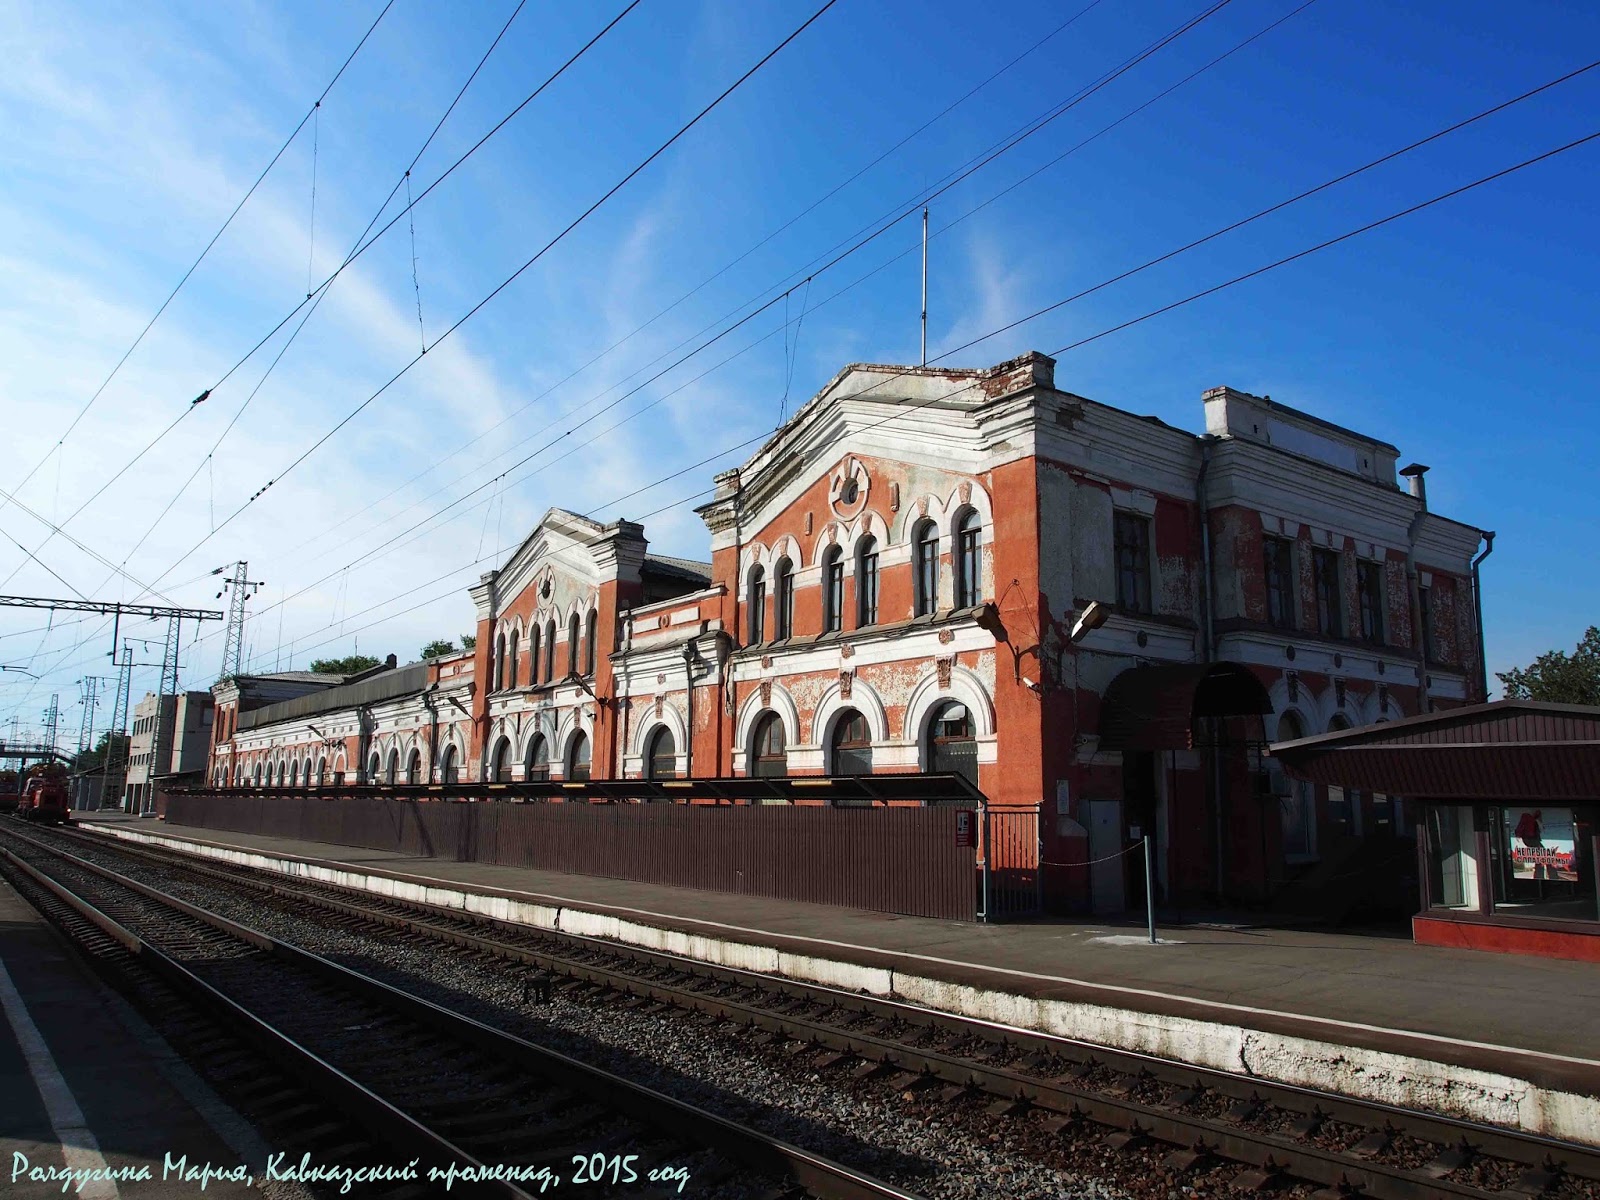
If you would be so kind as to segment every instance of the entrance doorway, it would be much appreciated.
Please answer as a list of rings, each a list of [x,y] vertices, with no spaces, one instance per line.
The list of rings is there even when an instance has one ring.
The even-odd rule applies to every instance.
[[[1091,904],[1092,912],[1099,914],[1119,913],[1126,909],[1126,886],[1123,835],[1122,802],[1117,800],[1086,800],[1084,805],[1087,818]]]

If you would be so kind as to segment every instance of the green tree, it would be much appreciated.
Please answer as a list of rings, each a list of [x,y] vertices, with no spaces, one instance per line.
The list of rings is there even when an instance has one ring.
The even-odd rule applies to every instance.
[[[95,746],[75,755],[72,764],[72,770],[77,771],[95,770],[104,767],[114,736],[121,744],[124,762],[126,758],[129,738],[125,735],[108,732],[102,732]]]
[[[1571,704],[1600,705],[1600,627],[1590,626],[1571,655],[1556,650],[1537,657],[1530,666],[1496,674],[1503,686],[1505,698]]]
[[[355,654],[343,658],[314,660],[309,669],[315,673],[338,674],[355,674],[379,665],[380,659],[367,655]]]
[[[426,659],[453,653],[456,649],[454,642],[444,639],[435,639],[425,644],[421,651],[421,658]]]
[[[462,649],[469,651],[476,650],[476,634],[463,634],[461,637]]]

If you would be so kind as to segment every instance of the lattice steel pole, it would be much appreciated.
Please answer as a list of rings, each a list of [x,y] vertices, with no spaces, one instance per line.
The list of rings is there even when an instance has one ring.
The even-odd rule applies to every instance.
[[[102,784],[102,807],[114,795],[114,806],[120,810],[123,806],[127,760],[129,750],[127,729],[131,672],[133,667],[131,645],[123,642],[123,661],[117,664],[119,669],[110,734]]]
[[[53,693],[48,707],[43,714],[45,733],[42,744],[51,750],[55,750],[58,732],[59,712],[59,693]]]
[[[245,604],[248,598],[263,586],[262,581],[251,581],[247,579],[248,562],[241,560],[231,564],[233,574],[223,581],[223,590],[229,593],[229,606],[225,636],[221,680],[240,674],[242,667],[242,646],[245,617]],[[216,576],[230,568],[226,566],[218,568],[211,573]],[[218,599],[224,593],[218,592]]]

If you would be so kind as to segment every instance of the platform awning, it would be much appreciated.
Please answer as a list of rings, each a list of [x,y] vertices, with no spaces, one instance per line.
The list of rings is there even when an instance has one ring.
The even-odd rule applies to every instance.
[[[1249,669],[1238,663],[1221,662],[1208,664],[1162,664],[1129,668],[1113,679],[1102,701],[1100,749],[1110,750],[1156,751],[1193,748],[1193,725],[1195,718],[1269,714],[1273,710],[1264,686]]]
[[[1472,801],[1600,800],[1600,708],[1505,700],[1355,728],[1276,744],[1268,752],[1292,777],[1341,787],[1401,795],[1409,798]]]

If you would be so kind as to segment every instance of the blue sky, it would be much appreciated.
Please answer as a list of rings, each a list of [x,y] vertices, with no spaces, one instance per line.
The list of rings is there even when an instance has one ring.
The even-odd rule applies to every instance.
[[[424,641],[471,627],[465,587],[552,505],[632,518],[686,498],[740,452],[613,506],[619,496],[770,428],[833,375],[846,361],[911,362],[917,354],[917,225],[909,220],[719,343],[382,554],[359,557],[500,472],[654,372],[694,333],[804,275],[818,258],[1208,7],[1165,0],[1103,0],[865,174],[753,251],[753,247],[1090,3],[984,5],[843,0],[702,123],[224,530],[208,533],[418,352],[417,294],[431,341],[809,15],[816,4],[645,3],[415,208],[416,289],[405,219],[341,276],[209,461],[206,456],[283,343],[281,334],[101,497],[79,506],[336,266],[514,8],[514,1],[437,6],[398,0],[308,124],[95,406],[18,496],[98,557],[6,505],[0,526],[59,577],[0,538],[0,592],[132,600],[149,584],[174,603],[221,606],[209,569],[242,557],[265,582],[246,641],[254,670],[353,650],[411,658]],[[1491,670],[1574,644],[1595,614],[1600,486],[1593,462],[1597,246],[1593,208],[1600,144],[1596,142],[1328,251],[1065,355],[1056,373],[1062,387],[1199,431],[1201,390],[1226,382],[1381,437],[1427,465],[1434,509],[1499,533],[1484,578]],[[932,205],[931,356],[1594,59],[1600,9],[1568,3],[1313,3],[1216,67],[977,212],[977,206],[1298,6],[1300,0],[1235,0]],[[0,7],[0,307],[0,394],[12,487],[50,448],[333,75],[380,4],[12,4]],[[963,366],[1060,346],[1600,128],[1600,69],[1402,159],[960,355]],[[528,1],[412,176],[419,192],[622,7]],[[111,674],[107,624],[0,609],[0,662],[30,669],[0,676],[0,721],[35,729],[53,691],[74,735],[78,678]],[[656,550],[702,557],[707,535],[687,503],[648,518]],[[184,683],[209,687],[220,666],[220,632],[188,628]]]

